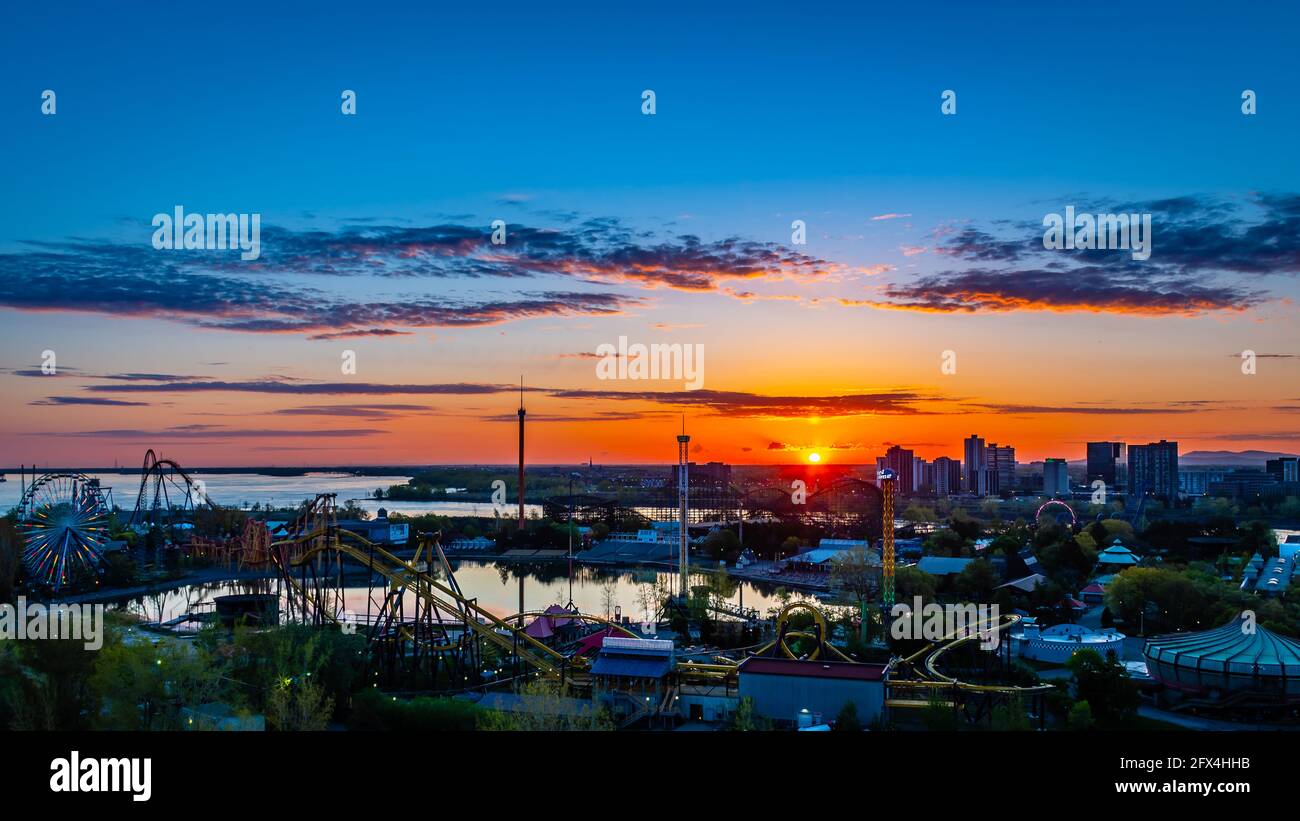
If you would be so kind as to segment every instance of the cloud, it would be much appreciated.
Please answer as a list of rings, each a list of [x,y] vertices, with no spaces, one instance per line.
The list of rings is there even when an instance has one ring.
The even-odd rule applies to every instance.
[[[28,404],[47,406],[80,406],[84,405],[97,406],[148,406],[149,403],[141,402],[90,397],[51,396],[44,399],[34,401]]]
[[[358,382],[328,383],[292,382],[266,378],[261,380],[235,381],[168,382],[159,384],[130,383],[86,386],[87,391],[106,393],[184,393],[217,392],[300,395],[486,395],[519,391],[518,385],[469,383],[393,384]]]
[[[1135,273],[1120,274],[1098,267],[1081,267],[1068,270],[1024,269],[1009,271],[982,269],[926,276],[907,284],[884,286],[881,299],[840,300],[845,306],[866,306],[884,309],[942,313],[997,313],[1015,311],[1086,312],[1106,312],[1147,316],[1194,316],[1214,311],[1243,312],[1268,300],[1262,292],[1229,285],[1214,285],[1183,278]]]
[[[870,217],[871,221],[881,221],[904,218],[908,218],[913,215],[910,213],[886,213]]]
[[[965,407],[977,408],[984,412],[1015,414],[1032,414],[1036,415],[1051,414],[1104,415],[1131,415],[1184,414],[1198,412],[1200,408],[1177,407],[1115,407],[1091,405],[1065,406],[972,403]]]
[[[506,283],[545,278],[587,287],[614,284],[704,292],[717,290],[724,281],[764,279],[810,281],[847,269],[843,266],[772,243],[733,237],[710,241],[688,234],[663,237],[632,231],[615,218],[596,218],[560,229],[509,224],[505,245],[492,245],[490,229],[449,223],[422,227],[353,224],[331,231],[263,227],[260,260],[243,264],[217,251],[162,252],[148,245],[74,239],[61,242],[27,242],[22,252],[0,254],[0,306],[22,311],[84,312],[112,316],[162,318],[206,328],[254,333],[299,333],[324,340],[366,336],[395,336],[420,328],[488,325],[542,316],[619,314],[644,301],[626,294],[561,287],[488,299],[416,297],[373,301],[352,301],[319,286],[323,278],[412,279],[496,279]],[[292,275],[311,275],[316,287],[293,283]]]
[[[352,417],[379,420],[431,413],[433,409],[425,405],[392,403],[388,404],[330,405],[318,405],[284,408],[271,411],[272,415],[300,416]]]
[[[745,392],[703,390],[667,392],[628,392],[604,390],[552,390],[549,395],[561,398],[641,401],[677,407],[697,408],[732,417],[762,417],[803,418],[812,416],[837,417],[868,415],[917,415],[935,413],[917,408],[916,403],[935,398],[911,391],[903,391],[825,396],[764,395]]]
[[[28,435],[47,437],[66,437],[153,440],[206,440],[213,441],[250,438],[344,438],[384,434],[385,430],[368,428],[314,429],[225,429],[202,425],[191,425],[154,430],[128,429],[109,429],[72,432],[35,432]]]
[[[997,313],[1015,311],[1106,312],[1144,316],[1196,316],[1216,312],[1241,313],[1271,300],[1265,291],[1241,282],[1240,274],[1300,274],[1300,194],[1255,194],[1245,203],[1198,195],[1134,202],[1070,198],[1054,210],[1062,214],[1066,204],[1074,204],[1078,213],[1152,214],[1152,250],[1150,260],[1136,262],[1128,250],[1053,251],[1043,248],[1043,226],[1036,222],[999,221],[997,232],[973,225],[936,232],[935,254],[975,266],[942,271],[883,287],[880,298],[840,300],[843,305],[935,313]]]

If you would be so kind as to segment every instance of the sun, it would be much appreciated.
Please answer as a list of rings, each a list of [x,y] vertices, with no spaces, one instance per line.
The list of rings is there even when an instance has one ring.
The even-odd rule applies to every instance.
[[[809,462],[813,463],[817,463],[821,461],[821,457],[820,453],[814,451],[808,454],[807,458]]]

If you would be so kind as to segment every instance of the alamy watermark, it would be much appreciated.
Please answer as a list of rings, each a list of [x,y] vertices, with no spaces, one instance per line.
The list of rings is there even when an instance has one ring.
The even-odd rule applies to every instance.
[[[104,604],[65,604],[47,605],[39,603],[28,604],[25,597],[19,596],[16,604],[0,603],[0,640],[83,640],[85,649],[95,651],[103,647],[104,621]]]
[[[913,605],[901,602],[894,605],[891,611],[891,636],[897,640],[923,639],[932,642],[953,640],[979,636],[981,649],[992,650],[999,646],[1000,638],[997,628],[1000,617],[1000,610],[997,604],[953,604],[923,603],[922,597],[915,596]]]
[[[653,343],[648,345],[640,343],[629,344],[627,336],[619,336],[617,346],[605,342],[597,347],[596,354],[600,359],[596,366],[596,377],[602,380],[664,380],[683,381],[686,390],[696,390],[702,388],[704,383],[704,345],[700,343]]]
[[[152,240],[153,247],[158,250],[241,250],[240,258],[245,261],[252,261],[260,258],[260,213],[246,214],[213,214],[185,213],[182,206],[176,205],[172,214],[157,213],[151,223],[155,229]]]
[[[1145,261],[1150,258],[1152,247],[1152,217],[1151,213],[1115,214],[1077,214],[1073,205],[1066,207],[1064,216],[1053,213],[1044,216],[1043,224],[1046,228],[1043,238],[1043,248],[1050,250],[1130,250],[1133,260]]]

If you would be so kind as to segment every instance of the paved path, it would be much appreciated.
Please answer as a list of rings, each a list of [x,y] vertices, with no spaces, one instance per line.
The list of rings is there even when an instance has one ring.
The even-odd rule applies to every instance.
[[[1300,727],[1259,724],[1225,721],[1164,711],[1147,705],[1140,705],[1136,713],[1142,717],[1174,724],[1194,730],[1208,731],[1298,731]]]

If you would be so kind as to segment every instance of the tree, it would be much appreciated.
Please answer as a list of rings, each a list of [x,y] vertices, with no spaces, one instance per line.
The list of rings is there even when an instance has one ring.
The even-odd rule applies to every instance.
[[[1019,695],[1012,693],[1005,702],[994,707],[991,714],[991,728],[996,731],[1028,731],[1032,728]]]
[[[847,701],[839,712],[834,723],[833,731],[856,732],[862,732],[863,726],[859,718],[855,702]]]
[[[201,706],[213,700],[222,686],[219,669],[204,647],[191,643],[181,644],[171,639],[163,639],[157,644],[112,642],[103,647],[97,656],[91,684],[102,704],[95,725],[101,729],[140,731],[181,729],[180,708]]]
[[[769,729],[769,723],[764,719],[756,714],[753,697],[745,697],[740,699],[735,712],[732,717],[730,729],[736,731],[757,731]]]
[[[984,559],[980,559],[968,563],[955,580],[955,591],[965,599],[976,602],[986,602],[992,598],[994,589],[999,583],[998,576],[991,563]]]
[[[497,710],[485,710],[479,715],[477,723],[479,729],[489,731],[606,731],[615,729],[615,725],[606,710],[571,697],[567,687],[554,680],[539,678],[519,686],[516,691],[521,698],[519,709],[511,711]]]
[[[795,536],[789,536],[781,543],[779,556],[783,558],[796,555],[803,545],[803,541]]]
[[[703,546],[708,555],[720,560],[733,561],[739,555],[740,549],[739,541],[735,532],[728,528],[720,528],[709,533],[704,542]]]
[[[932,509],[917,503],[913,502],[904,510],[902,518],[907,521],[913,523],[932,522],[936,521],[936,515]]]
[[[918,596],[926,600],[934,599],[937,587],[937,582],[935,577],[911,566],[896,567],[895,578],[896,601],[909,601]]]
[[[0,522],[0,604],[14,602],[15,586],[19,567],[21,562],[21,553],[20,542],[12,522],[7,518],[2,518]]]
[[[1067,716],[1067,725],[1070,730],[1085,731],[1093,728],[1095,723],[1089,701],[1083,700],[1077,702],[1071,707]]]
[[[874,597],[879,581],[880,567],[870,562],[871,556],[865,547],[856,547],[836,555],[832,560],[830,578],[832,585],[851,594],[857,602],[862,616],[859,631],[859,639],[865,642],[866,632],[865,604]]]
[[[1066,666],[1073,673],[1076,695],[1079,700],[1087,702],[1099,723],[1113,725],[1130,717],[1136,710],[1140,702],[1138,689],[1123,666],[1119,664],[1112,651],[1104,658],[1094,650],[1081,650],[1074,653]]]
[[[269,726],[277,730],[294,731],[318,731],[326,729],[334,710],[334,700],[321,685],[307,678],[297,679],[287,679],[272,688],[266,699],[266,719]]]
[[[615,610],[618,606],[618,579],[612,576],[603,580],[601,587],[602,602],[604,607],[605,615],[605,619],[611,619]]]
[[[958,729],[958,721],[953,707],[938,690],[931,690],[926,707],[923,712],[923,721],[927,729],[931,731],[952,731]]]

